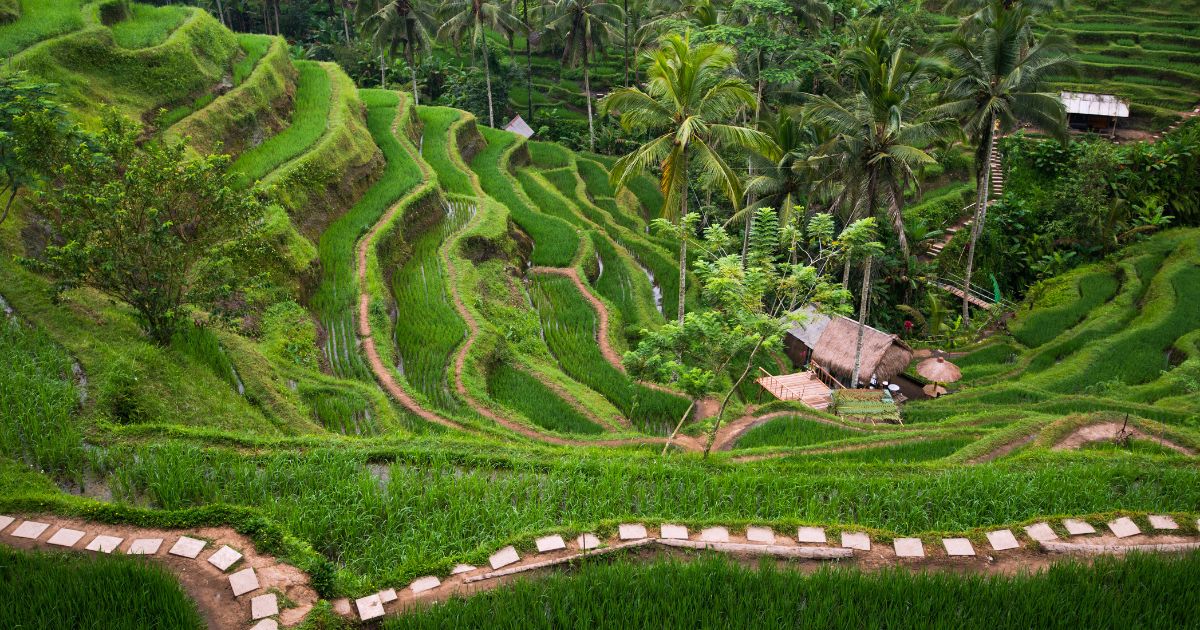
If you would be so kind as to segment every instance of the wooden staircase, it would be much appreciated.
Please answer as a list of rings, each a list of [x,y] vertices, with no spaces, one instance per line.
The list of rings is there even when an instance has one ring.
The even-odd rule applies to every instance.
[[[760,368],[762,376],[755,381],[779,400],[792,401],[798,401],[816,410],[826,410],[832,403],[831,388],[823,382],[820,377],[811,370],[787,375],[773,376]]]
[[[924,257],[927,261],[937,258],[953,239],[959,231],[973,226],[976,203],[972,203],[962,209],[960,219],[945,229],[945,235],[927,249]],[[990,207],[1004,194],[1004,173],[1001,155],[998,148],[998,143],[994,142],[989,159],[989,198],[986,204]]]

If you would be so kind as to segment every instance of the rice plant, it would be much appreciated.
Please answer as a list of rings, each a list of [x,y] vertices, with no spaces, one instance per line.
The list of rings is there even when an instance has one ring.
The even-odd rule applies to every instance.
[[[8,58],[41,41],[60,35],[81,29],[84,23],[81,10],[82,0],[56,0],[54,1],[20,2],[21,14],[17,21],[0,25],[0,57]]]
[[[330,76],[317,62],[295,61],[295,65],[299,73],[293,107],[291,123],[288,128],[257,146],[242,153],[230,168],[238,174],[239,185],[247,186],[260,179],[283,164],[308,150],[324,133],[332,104],[333,90]]]
[[[506,363],[498,363],[489,372],[487,382],[489,397],[504,405],[517,410],[543,429],[570,434],[598,434],[604,431],[602,427],[586,417],[535,377]]]
[[[655,327],[662,324],[662,312],[655,310],[655,304],[661,305],[661,295],[656,299],[647,276],[629,260],[620,254],[616,248],[602,235],[592,231],[591,239],[597,253],[598,276],[592,281],[597,291],[616,306],[627,326],[635,330]]]
[[[808,420],[801,417],[783,417],[768,422],[750,430],[737,442],[736,448],[740,449],[773,446],[808,446],[814,444],[848,438],[862,435],[861,432],[835,426],[825,423]]]
[[[69,553],[52,553],[21,551],[0,545],[0,628],[69,628],[81,630],[135,630],[144,628],[201,629],[207,627],[194,602],[167,568],[155,562],[135,556]]]
[[[210,368],[217,377],[227,382],[233,390],[243,394],[244,390],[232,362],[222,348],[214,333],[208,328],[197,326],[186,322],[174,335],[171,342],[171,347],[176,350],[191,357],[200,363]]]
[[[542,321],[543,333],[547,344],[562,368],[569,376],[602,394],[642,431],[653,434],[667,434],[688,407],[688,402],[681,397],[635,383],[609,363],[600,352],[596,340],[598,322],[594,310],[581,296],[570,279],[559,276],[541,275],[535,278],[531,295]]]
[[[438,175],[439,182],[446,193],[470,197],[477,194],[469,177],[451,154],[451,151],[458,152],[457,146],[450,146],[457,141],[453,134],[453,129],[465,112],[443,107],[431,107],[423,106],[418,108],[419,115],[425,126],[421,155]]]
[[[147,48],[161,43],[191,15],[191,10],[185,7],[171,5],[159,7],[136,3],[131,5],[132,12],[129,17],[112,25],[111,32],[117,45],[129,49]]]
[[[244,56],[234,64],[232,72],[232,82],[235,87],[242,84],[250,75],[271,46],[273,38],[269,36],[253,34],[238,34],[238,40],[239,44],[244,52]]]
[[[306,383],[301,386],[299,393],[312,410],[315,419],[328,430],[348,435],[367,436],[378,434],[379,430],[375,414],[369,401],[353,391],[331,387],[310,385]]]

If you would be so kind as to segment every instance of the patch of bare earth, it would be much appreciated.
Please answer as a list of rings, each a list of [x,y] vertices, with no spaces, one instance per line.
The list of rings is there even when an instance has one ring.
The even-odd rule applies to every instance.
[[[1115,440],[1121,433],[1124,424],[1115,422],[1107,422],[1080,427],[1054,445],[1053,450],[1071,450],[1078,449],[1087,443]],[[1152,435],[1133,427],[1125,427],[1125,433],[1132,438],[1150,441],[1185,455],[1192,456],[1197,455],[1194,450],[1158,436]]]

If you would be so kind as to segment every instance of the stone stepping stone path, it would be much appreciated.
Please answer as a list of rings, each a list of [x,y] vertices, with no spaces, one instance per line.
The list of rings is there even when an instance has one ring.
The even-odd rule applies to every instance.
[[[600,541],[594,534],[586,533],[577,537],[576,544],[579,549],[586,551],[595,549],[600,547]]]
[[[191,559],[195,559],[206,545],[206,541],[196,539],[185,536],[181,536],[172,547],[169,551],[170,554]]]
[[[689,533],[686,527],[678,525],[665,524],[660,527],[660,534],[662,539],[683,540],[687,540],[689,537]]]
[[[1157,530],[1178,530],[1179,526],[1172,517],[1165,515],[1150,515],[1149,520],[1151,527]]]
[[[918,538],[898,538],[893,541],[894,550],[898,558],[921,558],[925,557],[922,541]]]
[[[33,539],[35,540],[43,534],[48,528],[50,524],[32,521],[26,521],[22,523],[12,532],[12,536],[20,538]]]
[[[1006,529],[989,532],[986,535],[994,551],[1004,551],[1018,548],[1020,545],[1011,530]]]
[[[1046,542],[1053,541],[1059,538],[1048,523],[1042,522],[1024,527],[1025,531],[1028,536],[1035,541],[1040,542]]]
[[[717,526],[719,527],[712,527],[701,530],[700,539],[703,542],[724,543],[729,542],[729,534],[727,528]]]
[[[746,531],[746,538],[751,542],[771,545],[775,544],[776,539],[775,534],[770,528],[762,527],[748,527]]]
[[[86,550],[99,552],[108,554],[117,549],[123,540],[123,538],[104,535],[97,535],[85,548]]]
[[[1091,524],[1081,520],[1075,519],[1064,519],[1063,524],[1070,535],[1075,536],[1079,535],[1092,534],[1096,533],[1095,529]]]
[[[827,537],[824,529],[819,527],[800,527],[797,531],[797,543],[827,544]]]
[[[513,546],[507,546],[489,557],[489,562],[493,570],[499,569],[517,562],[521,559]]]
[[[209,557],[207,561],[214,566],[223,572],[229,569],[231,566],[242,558],[242,554],[227,546],[223,546]]]
[[[253,568],[247,568],[229,576],[229,582],[235,597],[257,590],[260,586],[258,578]]]
[[[251,601],[251,620],[257,620],[276,615],[279,613],[278,599],[276,594],[273,593],[254,597]]]
[[[1108,527],[1117,538],[1124,538],[1141,534],[1141,530],[1132,519],[1126,517],[1122,517],[1108,523]]]
[[[472,565],[464,564],[457,564],[451,571],[451,575],[457,575],[474,571],[478,568]]]
[[[619,527],[619,539],[623,541],[644,539],[648,537],[646,528],[640,524],[621,524]]]
[[[419,594],[434,589],[441,585],[441,582],[439,578],[435,576],[427,576],[416,579],[410,586],[410,590],[415,594]]]
[[[66,528],[61,528],[46,541],[48,544],[65,547],[72,547],[80,541],[86,535],[83,531]]]
[[[396,601],[398,598],[398,594],[394,588],[389,588],[378,593],[381,602],[385,604]]]
[[[4,515],[0,515],[0,531],[3,531],[5,529],[16,520],[12,517]]]
[[[943,546],[948,556],[955,557],[972,557],[976,555],[974,548],[969,539],[965,538],[946,538],[942,540]]]
[[[131,544],[127,553],[131,555],[153,555],[157,554],[163,542],[162,538],[152,538],[150,539],[135,539]]]
[[[273,619],[264,619],[252,627],[251,630],[278,630],[279,627],[278,622]]]
[[[871,543],[868,534],[864,533],[843,532],[841,535],[841,547],[865,551],[870,551],[871,547]]]
[[[538,538],[535,542],[538,553],[544,553],[552,551],[556,551],[566,549],[566,543],[560,535],[554,535]]]

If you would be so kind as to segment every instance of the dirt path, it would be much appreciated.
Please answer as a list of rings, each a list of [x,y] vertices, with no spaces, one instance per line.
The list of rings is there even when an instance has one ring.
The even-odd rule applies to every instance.
[[[98,534],[123,539],[111,553],[127,554],[136,539],[156,539],[162,542],[154,553],[145,554],[147,558],[167,568],[179,579],[185,591],[197,604],[200,612],[210,628],[245,628],[251,624],[251,598],[277,592],[281,612],[275,617],[284,626],[293,626],[303,619],[319,598],[305,573],[268,555],[258,553],[249,539],[228,527],[212,527],[187,530],[169,530],[97,523],[45,514],[29,516],[28,520],[50,525],[35,539],[17,538],[11,534],[26,520],[26,516],[14,515],[17,521],[1,529],[0,542],[19,549],[70,550],[82,553],[97,553],[84,550]],[[260,586],[235,598],[228,576],[252,568]],[[168,553],[182,535],[207,542],[194,559]],[[223,571],[207,560],[224,546],[228,546],[243,555],[237,562]],[[63,528],[84,533],[70,546],[49,545],[47,541]],[[295,606],[282,608],[289,599]]]
[[[1035,432],[1005,444],[986,454],[968,460],[967,464],[978,464],[990,462],[1005,456],[1030,443],[1036,439],[1038,434],[1035,430]]]
[[[892,446],[914,442],[924,441],[928,438],[910,438],[906,439],[898,439],[833,447],[805,450],[801,450],[734,457],[731,461],[741,463],[781,458],[791,456],[798,456],[832,454]]]
[[[1054,445],[1053,450],[1076,450],[1089,442],[1112,441],[1122,429],[1122,423],[1114,422],[1087,425],[1077,429]],[[1151,441],[1184,455],[1195,456],[1196,451],[1160,437],[1149,434],[1140,429],[1131,426],[1126,428],[1127,433],[1133,438]]]

